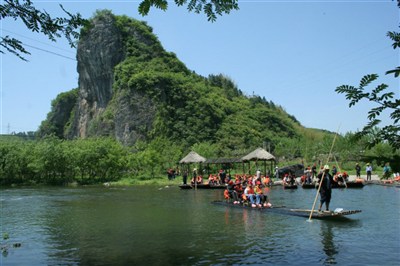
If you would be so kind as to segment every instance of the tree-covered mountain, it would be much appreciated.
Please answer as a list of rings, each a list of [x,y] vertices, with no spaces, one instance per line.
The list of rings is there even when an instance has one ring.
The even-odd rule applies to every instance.
[[[38,132],[39,136],[54,135],[64,139],[84,138],[95,136],[112,136],[125,145],[130,146],[139,143],[150,143],[159,139],[165,139],[180,146],[182,150],[187,150],[194,145],[205,143],[216,146],[219,155],[233,154],[233,151],[246,151],[270,142],[272,151],[280,145],[290,146],[291,154],[295,154],[300,139],[304,143],[322,139],[325,134],[316,130],[304,128],[294,116],[287,114],[281,106],[258,96],[246,96],[229,77],[219,74],[203,77],[190,70],[173,53],[165,51],[158,39],[152,32],[152,28],[145,23],[125,16],[116,16],[107,10],[96,12],[89,25],[82,29],[77,53],[79,80],[78,88],[61,94],[52,102],[52,108],[45,121],[43,121]]]

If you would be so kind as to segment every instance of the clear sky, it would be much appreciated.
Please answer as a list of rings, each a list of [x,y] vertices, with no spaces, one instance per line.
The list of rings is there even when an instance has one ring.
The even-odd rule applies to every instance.
[[[364,75],[375,73],[380,76],[371,88],[386,82],[399,98],[399,80],[384,73],[399,66],[399,51],[392,48],[392,42],[386,35],[388,31],[399,31],[399,9],[396,1],[385,0],[377,1],[262,1],[239,1],[240,10],[218,18],[214,23],[208,22],[204,14],[189,13],[185,7],[176,7],[172,1],[166,13],[153,8],[147,17],[140,16],[136,10],[140,1],[95,1],[71,0],[67,1],[33,1],[37,8],[44,9],[52,15],[63,15],[58,3],[72,13],[79,12],[86,18],[92,17],[96,9],[108,9],[118,15],[125,15],[147,22],[166,50],[174,53],[190,69],[203,76],[221,73],[231,78],[244,93],[264,97],[283,107],[288,113],[295,116],[303,126],[343,133],[357,131],[367,123],[367,112],[374,106],[365,101],[350,109],[344,95],[335,93],[336,87],[346,84],[357,86]],[[51,108],[51,101],[60,93],[78,87],[76,50],[70,48],[65,40],[61,39],[55,43],[40,34],[30,32],[20,23],[8,18],[0,21],[1,35],[18,38],[27,45],[31,55],[26,57],[30,62],[25,62],[8,53],[0,55],[1,74],[0,129],[2,134],[37,130]],[[392,123],[387,113],[381,117],[385,124]]]

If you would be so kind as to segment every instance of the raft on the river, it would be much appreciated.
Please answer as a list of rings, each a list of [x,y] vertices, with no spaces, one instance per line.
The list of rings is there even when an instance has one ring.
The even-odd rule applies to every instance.
[[[282,186],[284,187],[282,188],[287,189],[297,189],[298,188],[297,184],[286,184]]]
[[[302,185],[303,190],[304,189],[313,189],[317,188],[318,190],[318,184],[312,183],[310,184],[309,182],[308,184],[304,183]]]
[[[213,201],[212,203],[216,205],[224,206],[233,208],[250,210],[263,212],[264,213],[276,213],[286,215],[305,217],[309,218],[310,216],[311,210],[303,209],[298,209],[288,208],[284,206],[280,206],[274,207],[275,206],[265,208],[263,207],[259,208],[259,207],[254,208],[250,206],[243,204],[233,204],[232,202],[220,201]],[[347,218],[346,216],[362,212],[359,210],[346,210],[338,208],[333,211],[324,211],[320,212],[316,210],[313,211],[311,218],[318,219],[334,219]]]
[[[350,181],[350,182],[343,183],[339,184],[340,183],[334,183],[332,184],[332,188],[363,188],[365,183],[359,182]],[[318,189],[318,184],[307,184],[303,183],[302,186],[302,188],[307,189],[314,189],[314,188]]]
[[[360,182],[349,181],[351,182],[341,183],[342,184],[334,183],[332,186],[332,188],[362,188],[364,187],[364,183]]]
[[[193,185],[189,184],[178,185],[182,189],[215,189],[226,189],[226,185],[220,185],[202,184]]]

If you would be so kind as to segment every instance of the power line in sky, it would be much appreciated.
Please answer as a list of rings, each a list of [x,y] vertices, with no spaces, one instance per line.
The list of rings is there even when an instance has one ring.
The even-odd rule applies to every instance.
[[[55,55],[68,59],[75,61],[76,61],[76,59],[71,57],[65,56],[61,54],[57,53],[44,49],[23,43],[23,45],[27,46],[28,47],[42,51]]]
[[[44,45],[49,46],[56,49],[61,50],[68,53],[75,54],[75,51],[68,50],[54,45],[51,45],[45,42],[37,40],[38,39],[31,38],[27,36],[14,32],[4,28],[0,28],[1,31],[7,32],[13,34],[13,35],[21,37],[27,39],[40,43]]]
[[[56,46],[50,45],[44,42],[16,33],[3,28],[0,28],[1,31],[7,32],[17,36],[31,40],[48,46],[64,51],[64,52],[73,53],[73,52]],[[51,51],[47,49],[41,48],[21,42],[22,44],[22,45],[35,49],[52,54],[58,56],[75,61],[76,61],[76,59],[62,54]]]

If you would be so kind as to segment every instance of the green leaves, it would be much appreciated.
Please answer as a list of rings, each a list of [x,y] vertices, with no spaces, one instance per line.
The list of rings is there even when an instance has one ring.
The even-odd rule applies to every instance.
[[[376,74],[368,74],[370,75],[366,75],[361,79],[359,87],[361,91],[362,90],[365,89],[363,88],[369,85],[370,83],[378,78],[378,75]]]
[[[30,54],[24,47],[22,42],[14,38],[10,38],[9,36],[5,36],[0,38],[0,46],[1,46],[7,50],[9,52],[15,55],[21,59],[25,61],[28,61],[20,54]],[[4,54],[4,50],[0,50],[0,52]]]
[[[391,70],[386,72],[386,74],[394,74],[394,75],[396,78],[399,77],[400,73],[400,67],[395,68],[397,69]]]
[[[389,32],[388,31],[387,36],[393,41],[395,42],[392,44],[393,49],[399,48],[400,46],[400,33],[396,32]]]
[[[207,16],[208,21],[214,22],[217,19],[217,15],[229,14],[231,10],[237,10],[239,9],[237,0],[175,0],[176,6],[182,6],[187,4],[187,10],[190,12],[194,12],[198,14],[202,12]],[[155,7],[164,11],[168,9],[168,1],[164,0],[143,0],[140,4],[138,9],[140,14],[144,16],[148,14],[151,7]]]
[[[394,41],[392,45],[393,49],[396,49],[400,47],[400,33],[398,32],[388,32],[387,35],[392,41]],[[399,77],[400,73],[400,67],[398,67],[392,70],[387,71],[386,74],[394,74],[394,75],[396,78]],[[400,0],[399,3],[399,8],[400,6]]]
[[[349,107],[353,106],[359,101],[363,99],[376,103],[378,106],[372,108],[368,113],[369,122],[361,131],[356,133],[355,136],[359,139],[365,136],[373,134],[376,137],[366,145],[371,147],[381,142],[388,142],[393,149],[400,149],[400,127],[399,123],[400,119],[400,99],[392,99],[396,96],[394,92],[385,92],[389,87],[385,84],[381,84],[376,87],[369,93],[364,91],[368,85],[369,85],[378,78],[377,74],[365,75],[361,80],[358,88],[347,85],[338,86],[335,91],[339,93],[343,93],[346,95],[346,99],[350,100]],[[393,121],[393,125],[384,126],[378,133],[375,132],[377,127],[381,122],[381,120],[377,118],[385,111],[391,112],[390,117]],[[392,46],[395,50],[400,47],[400,33],[396,32],[388,32],[387,35],[393,42]],[[394,78],[398,78],[400,74],[400,67],[395,68],[395,69],[387,71],[386,74],[394,74]]]
[[[64,36],[68,41],[71,47],[75,47],[75,40],[80,36],[78,31],[79,27],[86,25],[87,21],[81,17],[79,13],[75,15],[68,12],[60,5],[61,9],[66,13],[67,17],[53,17],[45,11],[41,11],[35,8],[32,2],[28,0],[21,4],[18,0],[9,0],[1,2],[5,4],[0,5],[0,14],[2,19],[9,18],[16,20],[20,19],[28,29],[34,32],[40,32],[47,36],[52,41],[56,41],[56,39]],[[5,50],[14,54],[25,61],[24,55],[30,54],[24,47],[23,43],[16,39],[7,37],[1,37],[0,44]],[[4,50],[0,50],[1,53],[4,53]]]
[[[338,89],[334,90],[339,93],[345,93],[346,95],[346,99],[350,100],[349,107],[353,106],[354,105],[360,100],[365,97],[368,97],[368,93],[363,93],[363,89],[361,88],[356,88],[353,86],[345,85],[343,85],[336,88]]]
[[[366,100],[378,104],[378,106],[372,108],[368,113],[368,120],[370,121],[362,130],[356,134],[356,137],[360,138],[371,133],[372,130],[381,123],[381,120],[377,118],[385,111],[391,111],[390,116],[394,123],[393,125],[383,127],[382,129],[373,142],[368,143],[370,147],[381,141],[388,141],[391,146],[395,149],[400,148],[400,144],[398,135],[400,134],[400,125],[398,125],[400,118],[400,99],[393,99],[396,93],[392,92],[385,92],[389,87],[385,84],[381,84],[377,86],[369,92],[365,92],[366,87],[378,78],[378,74],[371,74],[363,77],[360,82],[360,86],[358,88],[348,85],[344,85],[337,87],[335,91],[339,93],[345,93],[346,99],[350,100],[349,107],[353,106],[361,100]]]
[[[164,0],[143,0],[140,4],[138,10],[140,15],[141,14],[143,16],[148,15],[149,12],[151,7],[153,6],[164,11],[167,10],[168,6],[168,1]]]

